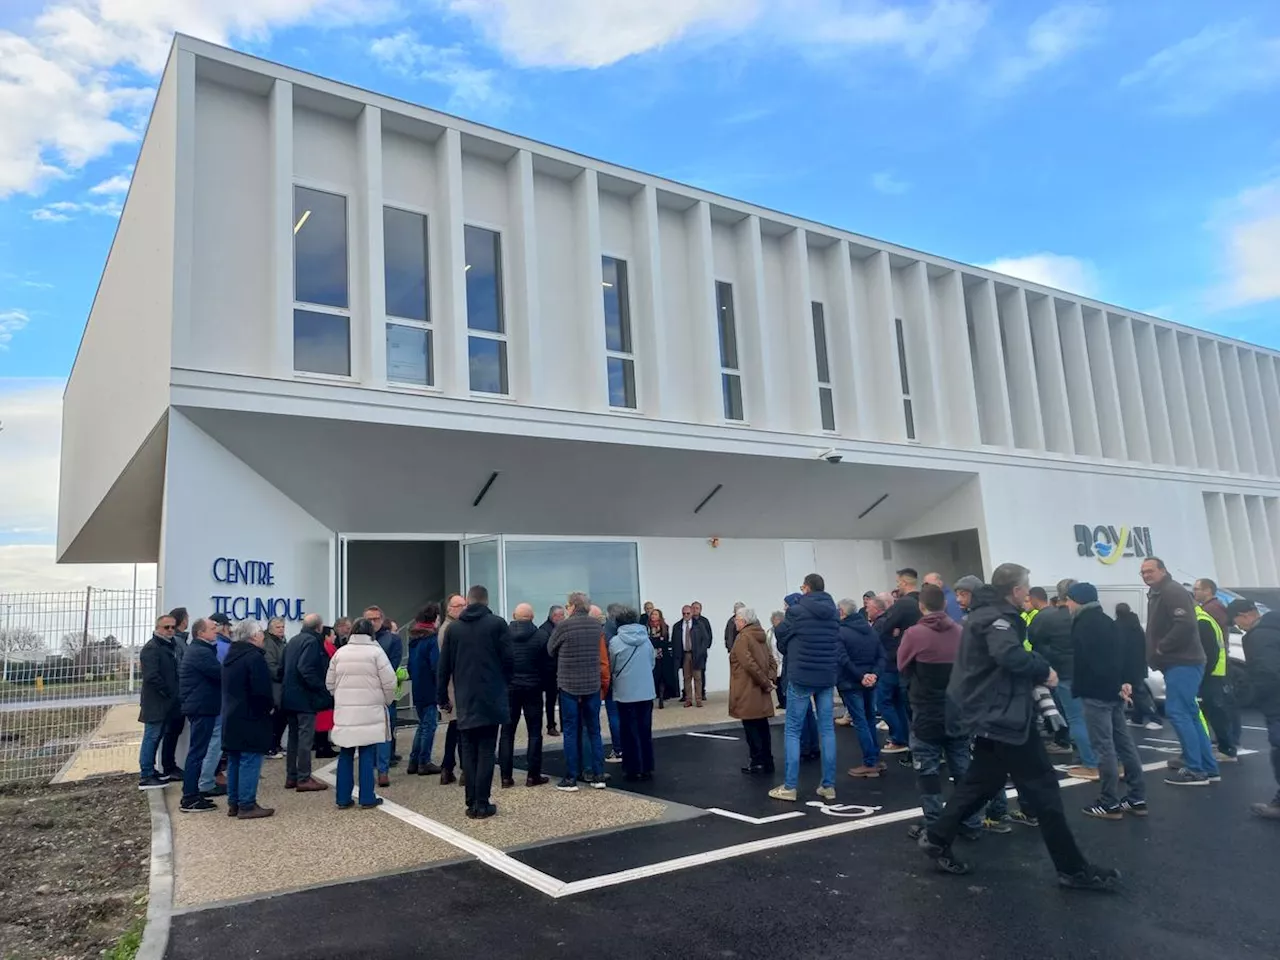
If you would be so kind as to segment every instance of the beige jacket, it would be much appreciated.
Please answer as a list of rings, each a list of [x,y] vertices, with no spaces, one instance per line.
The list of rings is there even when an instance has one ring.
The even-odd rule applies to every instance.
[[[396,676],[388,658],[376,641],[371,636],[353,634],[344,646],[338,649],[330,661],[325,683],[334,698],[334,725],[330,736],[333,743],[340,747],[360,747],[384,742],[390,739],[391,733],[387,707],[395,700]]]

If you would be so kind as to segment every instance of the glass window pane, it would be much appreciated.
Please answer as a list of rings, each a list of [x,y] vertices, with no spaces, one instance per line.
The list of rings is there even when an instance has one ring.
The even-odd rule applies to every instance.
[[[741,381],[737,374],[722,374],[722,384],[724,415],[726,420],[740,421],[744,419],[742,402]]]
[[[910,440],[916,439],[915,425],[914,420],[912,402],[909,398],[904,398],[904,418],[907,438]]]
[[[432,346],[432,335],[430,330],[397,324],[388,324],[386,331],[386,362],[387,380],[429,386],[433,386],[433,376],[431,352]]]
[[[738,366],[738,359],[733,301],[732,284],[717,281],[716,286],[717,312],[721,364],[723,368],[737,370]]]
[[[499,605],[499,552],[497,540],[486,540],[463,545],[465,583],[463,587],[464,592],[474,585],[484,585],[490,593],[490,607],[496,610]]]
[[[349,320],[345,316],[302,310],[294,310],[294,369],[298,371],[346,376],[350,376]]]
[[[504,332],[503,308],[501,288],[501,237],[496,232],[469,225],[464,228],[468,322],[469,329],[498,333]]]
[[[636,407],[636,397],[634,373],[634,362],[629,359],[609,357],[607,361],[609,388],[609,401],[611,406],[632,409]]]
[[[343,308],[349,307],[346,197],[301,187],[294,187],[295,301]]]
[[[632,353],[627,275],[627,265],[625,261],[609,257],[602,257],[603,294],[606,330],[606,346],[608,350],[623,353]]]
[[[903,323],[902,318],[895,318],[895,326],[902,393],[906,396],[910,394],[906,347]]]
[[[470,387],[472,391],[507,395],[508,387],[506,343],[500,340],[478,337],[468,337],[468,343],[470,378]]]
[[[812,317],[815,345],[816,361],[818,381],[824,384],[830,383],[829,363],[824,311],[823,305],[819,302],[812,302]]]
[[[384,207],[384,263],[386,310],[388,315],[427,322],[429,318],[427,220],[425,216],[389,207]]]
[[[610,603],[622,603],[639,611],[640,605],[637,552],[635,542],[543,541],[524,541],[507,539],[504,543],[506,591],[509,609],[505,613],[508,617],[518,603],[532,603],[537,621],[543,620],[551,604],[564,604],[570,591],[585,591],[602,610]]]
[[[821,387],[819,390],[822,425],[822,429],[828,431],[835,431],[835,419],[833,403],[833,393],[830,387]]]

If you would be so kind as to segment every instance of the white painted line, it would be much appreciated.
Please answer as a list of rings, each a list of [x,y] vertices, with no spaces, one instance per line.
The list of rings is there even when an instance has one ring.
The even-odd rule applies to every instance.
[[[718,808],[707,808],[707,812],[753,825],[763,825],[806,816],[803,811],[794,811],[766,817],[757,818]]]
[[[1173,739],[1165,739],[1149,737],[1145,737],[1144,740],[1148,742],[1157,743],[1180,745],[1180,741]]]
[[[1263,732],[1267,732],[1268,728],[1264,727],[1251,726],[1247,725],[1242,725],[1242,729]]]
[[[686,732],[686,736],[701,738],[730,741],[738,741],[738,737],[714,734],[693,732]]]

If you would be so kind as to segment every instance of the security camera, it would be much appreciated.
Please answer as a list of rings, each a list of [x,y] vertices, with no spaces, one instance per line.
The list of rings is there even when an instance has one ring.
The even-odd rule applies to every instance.
[[[832,464],[837,464],[841,462],[844,457],[838,451],[833,448],[827,448],[818,453],[817,458]]]

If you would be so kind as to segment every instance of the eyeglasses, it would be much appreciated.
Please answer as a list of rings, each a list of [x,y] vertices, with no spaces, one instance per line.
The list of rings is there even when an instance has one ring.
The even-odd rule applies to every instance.
[[[157,628],[163,631],[172,631],[176,629],[176,625],[162,625]]]

